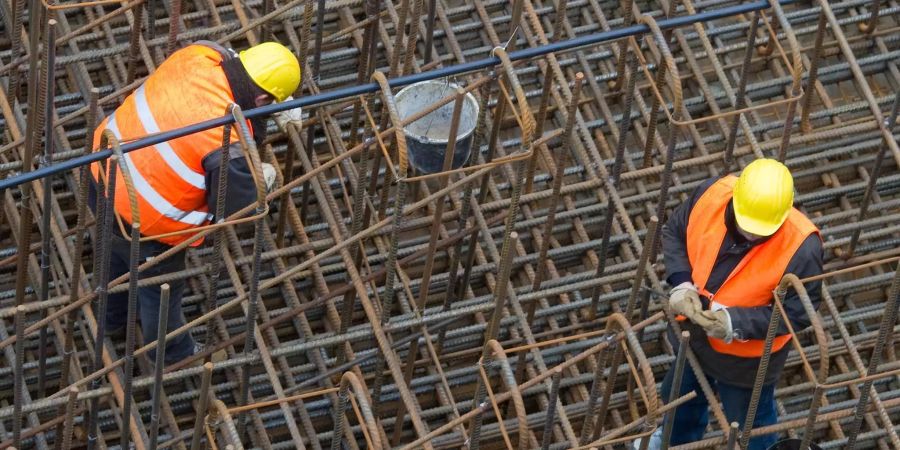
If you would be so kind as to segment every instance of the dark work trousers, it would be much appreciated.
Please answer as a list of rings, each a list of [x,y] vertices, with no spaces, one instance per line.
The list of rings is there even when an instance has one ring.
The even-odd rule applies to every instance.
[[[157,340],[161,291],[159,285],[139,287],[137,306],[144,342],[149,343]],[[111,251],[110,256],[110,281],[129,272],[130,254],[130,243],[122,237],[117,230],[110,234]],[[111,332],[126,326],[128,306],[128,292],[109,294],[106,318],[106,328]],[[167,329],[171,331],[180,327],[186,323],[182,310],[182,297],[186,282],[180,279],[169,281],[170,289],[169,309]],[[166,344],[165,363],[170,364],[181,360],[193,354],[195,343],[189,332],[168,340]],[[141,279],[185,271],[185,251],[183,250],[139,274]],[[140,242],[140,254],[139,265],[162,253],[172,247],[156,241]],[[155,350],[151,350],[148,355],[151,361],[155,361]]]
[[[709,421],[709,404],[690,365],[685,364],[679,396],[685,395],[694,389],[698,395],[677,408],[673,425],[670,445],[679,445],[701,440]],[[719,382],[711,377],[707,377],[713,389],[720,397],[726,417],[729,422],[736,422],[743,428],[751,397],[752,389],[733,386]],[[778,419],[774,395],[775,383],[762,387],[757,411],[753,425],[754,429],[776,423]],[[751,438],[747,450],[765,450],[776,443],[777,433]],[[668,399],[674,380],[674,363],[664,378],[662,386],[662,399]]]

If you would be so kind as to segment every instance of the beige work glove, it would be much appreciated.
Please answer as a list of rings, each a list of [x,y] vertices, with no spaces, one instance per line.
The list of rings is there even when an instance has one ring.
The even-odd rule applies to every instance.
[[[296,108],[276,113],[273,116],[280,130],[286,131],[287,124],[293,124],[297,131],[302,130],[302,108],[298,107]],[[293,100],[293,96],[289,96],[283,101],[288,101]]]
[[[671,289],[669,295],[669,305],[674,315],[684,316],[690,319],[695,315],[702,311],[702,306],[697,289],[692,283],[684,282]]]
[[[275,185],[277,180],[277,176],[276,171],[273,165],[268,163],[262,163],[262,170],[267,192],[271,192]]]
[[[730,315],[725,308],[715,310],[710,310],[702,311],[693,318],[691,320],[705,330],[708,336],[725,341],[726,343],[730,343],[733,338],[733,332]]]

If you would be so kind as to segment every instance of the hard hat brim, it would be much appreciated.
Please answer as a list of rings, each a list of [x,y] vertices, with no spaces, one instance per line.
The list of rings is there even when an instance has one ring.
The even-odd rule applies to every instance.
[[[741,213],[735,204],[734,210],[736,222],[740,229],[751,234],[765,237],[773,235],[779,229],[788,216],[786,215],[777,223],[762,221]]]

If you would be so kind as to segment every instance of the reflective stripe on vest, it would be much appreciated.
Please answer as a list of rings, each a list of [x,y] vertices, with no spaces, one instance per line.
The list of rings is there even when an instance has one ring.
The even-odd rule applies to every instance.
[[[713,183],[703,194],[692,209],[688,220],[687,235],[687,251],[692,270],[692,280],[704,296],[726,307],[754,307],[771,305],[773,292],[783,276],[791,259],[808,236],[819,231],[801,212],[793,208],[785,222],[778,231],[764,242],[752,248],[731,272],[716,292],[709,292],[706,285],[713,270],[726,234],[725,212],[731,200],[736,177],[728,176]],[[708,337],[710,346],[718,352],[746,358],[757,358],[763,355],[764,340],[734,340],[727,345],[723,340]],[[772,351],[779,351],[790,340],[790,336],[776,336]]]
[[[104,129],[109,129],[123,142],[197,123],[226,114],[229,106],[234,103],[234,97],[222,66],[223,56],[218,50],[205,45],[194,44],[176,51],[153,72],[97,129],[94,136],[94,145],[96,150]],[[221,149],[224,128],[219,127],[174,139],[136,150],[125,155],[125,160],[132,174],[138,195],[138,208],[141,234],[145,236],[175,235],[158,238],[161,243],[176,245],[191,237],[189,230],[207,224],[212,218],[207,203],[207,187],[203,163],[206,156]],[[114,210],[128,223],[134,222],[125,190],[124,179],[118,175]],[[91,168],[94,178],[98,179],[99,164],[94,164]],[[203,240],[197,240],[191,245],[200,245]]]
[[[155,210],[159,213],[173,220],[189,225],[198,226],[203,224],[212,219],[212,215],[203,211],[182,211],[170,203],[161,195],[157,192],[151,184],[147,182],[140,170],[136,168],[130,153],[125,153],[124,156],[131,173],[137,193]],[[107,128],[119,139],[121,139],[121,135],[116,124],[115,113],[108,117]],[[151,149],[147,148],[139,151],[146,151]],[[173,157],[178,158],[173,153]]]
[[[161,142],[153,146],[170,168],[185,181],[199,189],[206,189],[205,178],[203,174],[195,172],[182,161],[176,154],[168,142]],[[162,131],[157,124],[147,103],[145,86],[141,85],[135,92],[135,104],[138,117],[145,130],[149,134],[154,134]]]

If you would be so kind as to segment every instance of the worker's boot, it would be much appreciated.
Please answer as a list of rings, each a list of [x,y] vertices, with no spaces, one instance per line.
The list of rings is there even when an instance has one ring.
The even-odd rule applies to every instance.
[[[662,428],[658,428],[648,437],[649,441],[646,450],[659,450],[662,445]],[[642,441],[642,440],[646,438],[640,438],[633,442],[633,450],[640,450]]]

